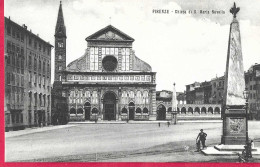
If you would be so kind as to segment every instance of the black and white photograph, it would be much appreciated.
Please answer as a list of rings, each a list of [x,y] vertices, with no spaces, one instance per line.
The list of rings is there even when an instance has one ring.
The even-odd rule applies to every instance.
[[[217,163],[260,163],[260,11],[260,1],[232,0],[215,1],[211,0],[4,0],[4,101],[4,156],[5,162],[11,163],[66,162],[103,163],[136,162],[148,162]]]

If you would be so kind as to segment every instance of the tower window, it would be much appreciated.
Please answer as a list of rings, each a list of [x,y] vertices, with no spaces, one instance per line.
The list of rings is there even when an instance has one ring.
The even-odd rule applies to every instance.
[[[58,55],[58,59],[61,60],[62,59],[62,55]]]
[[[62,42],[58,42],[58,47],[59,47],[63,48],[64,46]]]
[[[59,70],[62,70],[62,66],[59,66]]]

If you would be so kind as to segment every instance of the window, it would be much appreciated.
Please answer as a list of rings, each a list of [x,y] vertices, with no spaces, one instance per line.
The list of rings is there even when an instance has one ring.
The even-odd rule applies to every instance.
[[[29,82],[33,81],[32,80],[32,75],[30,71],[29,73]]]
[[[98,69],[98,48],[96,47],[97,48],[91,47],[90,50],[90,70],[93,71],[97,71]]]
[[[98,109],[97,108],[93,108],[92,110],[92,114],[98,114]]]
[[[19,41],[20,39],[20,34],[17,30],[16,35],[16,37]]]
[[[16,29],[12,28],[12,37],[15,38],[15,30]]]
[[[10,53],[11,51],[11,42],[9,41],[7,41],[7,52]]]
[[[121,112],[123,114],[127,114],[127,109],[124,107]]]
[[[29,36],[29,40],[28,43],[29,41],[29,46],[33,45],[32,44],[32,40]]]
[[[39,43],[39,51],[41,51],[42,47],[41,43],[40,45]]]
[[[139,114],[141,113],[141,109],[139,107],[136,109],[136,113],[140,113]]]
[[[24,86],[24,78],[25,77],[21,76],[21,86]]]
[[[45,69],[46,71],[45,65],[46,67],[46,63],[44,61],[43,63],[43,74],[47,73],[46,72]]]
[[[130,58],[129,54],[130,56],[129,52],[129,48],[124,48],[121,50],[122,58],[122,68],[120,68],[124,71],[129,71],[129,58]]]
[[[62,66],[59,66],[59,70],[62,70]]]
[[[38,69],[37,68],[37,61],[35,57],[34,59],[34,70]]]
[[[38,80],[39,86],[40,88],[41,86],[42,79],[40,74],[38,78],[39,82]]]
[[[50,70],[50,66],[48,62],[47,65],[47,71],[49,75]]]
[[[45,108],[46,104],[46,95],[44,95],[43,98],[43,105]]]
[[[21,47],[21,55],[23,58],[24,54],[24,49],[25,48]]]
[[[24,35],[25,34],[21,33],[21,42],[24,42]]]
[[[58,59],[61,60],[62,60],[62,55],[58,55]]]
[[[145,114],[148,114],[148,109],[145,107],[143,110],[144,115]]]
[[[34,41],[34,48],[37,49],[37,43],[38,42]]]
[[[64,46],[62,42],[58,42],[58,47],[63,48]]]
[[[78,108],[77,110],[77,114],[83,114],[83,109],[82,108]]]
[[[50,48],[47,49],[47,54],[50,55]]]
[[[28,61],[29,69],[31,67],[32,63],[32,58],[33,57],[29,56],[29,63]]]
[[[7,34],[10,35],[11,35],[11,26],[8,25],[7,28]]]
[[[10,84],[10,73],[7,73],[7,84]]]
[[[37,84],[37,75],[35,73],[34,78],[34,83]]]
[[[41,72],[41,60],[39,60],[39,64],[38,71]]]
[[[70,114],[76,114],[76,109],[75,108],[71,108],[70,110]]]

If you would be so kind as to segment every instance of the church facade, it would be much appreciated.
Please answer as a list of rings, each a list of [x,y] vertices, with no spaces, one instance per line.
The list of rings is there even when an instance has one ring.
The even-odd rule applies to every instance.
[[[66,67],[66,30],[63,18],[61,3],[60,6],[55,34],[55,78],[54,85],[61,85],[59,89],[62,97],[66,97],[68,106],[70,121],[99,120],[156,120],[156,73],[152,71],[151,66],[136,56],[132,46],[134,39],[113,26],[109,25],[86,38],[87,46],[84,55],[70,63]]]

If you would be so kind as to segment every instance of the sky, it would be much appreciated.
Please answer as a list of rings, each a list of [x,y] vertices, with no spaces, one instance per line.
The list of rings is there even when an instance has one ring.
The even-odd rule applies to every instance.
[[[133,46],[136,56],[151,65],[152,71],[156,73],[157,90],[172,90],[173,83],[176,83],[176,91],[185,91],[185,86],[196,81],[200,82],[224,75],[227,55],[229,29],[233,16],[229,11],[235,1],[227,0],[220,1],[210,0],[106,0],[62,0],[63,13],[67,32],[67,64],[83,55],[87,46],[85,38],[110,24],[127,34],[135,39]],[[26,24],[29,30],[31,29],[33,33],[38,34],[43,39],[54,45],[54,34],[60,0],[5,0],[5,9],[4,13],[6,17],[10,16],[13,21],[21,25]],[[256,0],[236,0],[237,7],[241,7],[237,15],[240,25],[242,51],[245,72],[252,65],[256,63],[260,63],[260,15],[259,9],[260,1]],[[53,82],[54,53],[54,48],[52,51],[52,80]],[[169,14],[155,13],[154,10],[168,10]],[[211,10],[220,11],[219,14],[213,14]],[[209,12],[200,13],[200,10]],[[192,11],[191,15],[188,11]]]

